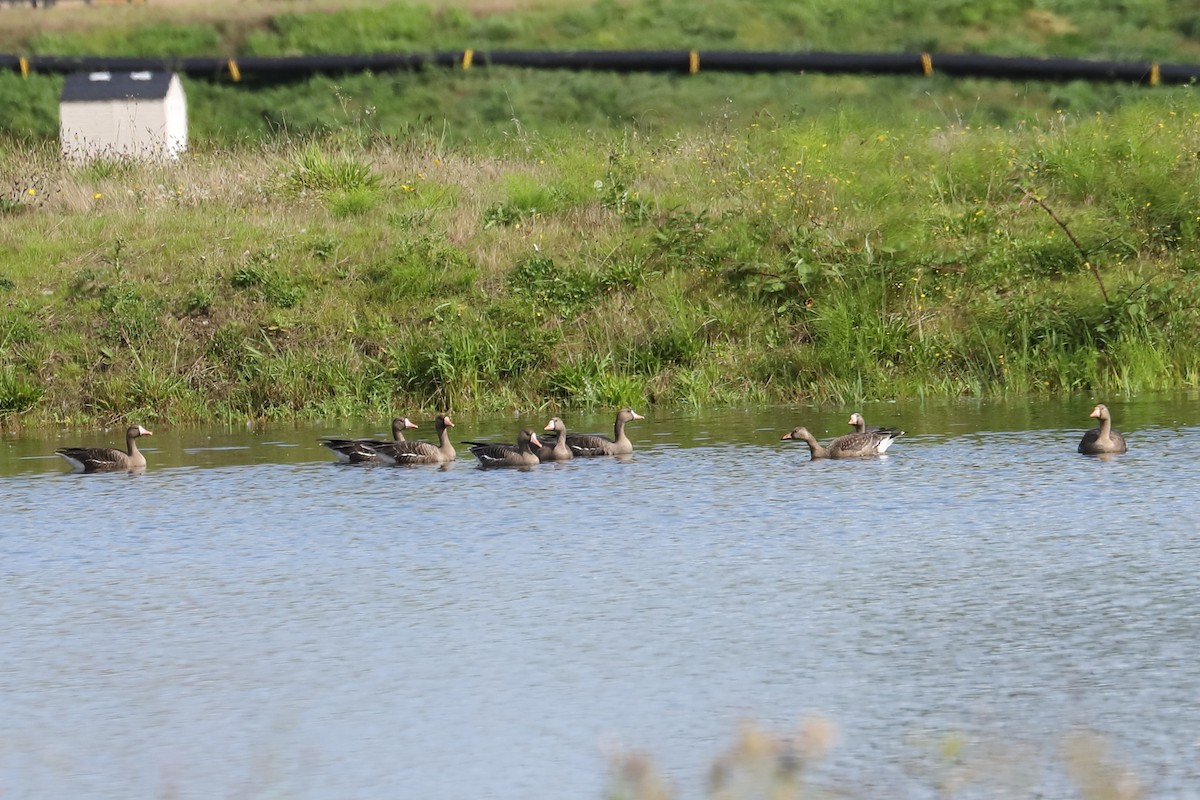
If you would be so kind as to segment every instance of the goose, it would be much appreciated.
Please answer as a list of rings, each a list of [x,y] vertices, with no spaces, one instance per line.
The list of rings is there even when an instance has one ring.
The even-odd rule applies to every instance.
[[[614,427],[614,435],[612,439],[598,434],[566,434],[566,442],[575,457],[586,457],[606,455],[625,455],[633,452],[633,444],[625,434],[625,424],[630,421],[645,419],[631,408],[625,408],[620,410],[616,416]]]
[[[391,442],[364,438],[360,439],[330,438],[321,440],[320,444],[332,450],[340,463],[389,464],[395,462],[377,452],[379,447],[391,444]],[[393,442],[405,442],[404,430],[419,427],[407,417],[397,417],[392,420]]]
[[[891,432],[899,430],[893,427],[885,427],[870,425],[866,423],[865,419],[861,413],[855,412],[849,417],[848,424],[852,426],[857,433],[874,432]]]
[[[1123,435],[1112,428],[1111,414],[1105,404],[1097,404],[1089,416],[1100,420],[1100,426],[1086,432],[1079,443],[1078,452],[1084,454],[1098,454],[1123,453],[1127,451],[1127,446]]]
[[[436,446],[426,441],[404,441],[386,442],[373,449],[384,459],[384,463],[399,465],[437,464],[456,461],[456,452],[449,439],[448,428],[453,427],[454,423],[448,415],[440,415],[434,419],[434,427],[438,434],[439,442]]]
[[[516,444],[480,443],[473,445],[470,449],[482,467],[528,467],[538,465],[541,461],[533,448],[541,449],[542,445],[535,433],[529,428],[525,428],[519,433]]]
[[[830,442],[828,446],[821,446],[805,427],[797,427],[782,437],[783,440],[792,440],[803,441],[808,444],[812,459],[829,458],[836,459],[865,457],[882,455],[896,439],[903,435],[904,431],[891,429],[851,433],[837,438]]]
[[[565,425],[560,417],[553,417],[544,428],[545,431],[554,431],[554,437],[545,439],[536,453],[541,461],[560,461],[572,459],[574,455],[567,442],[567,434]]]
[[[96,447],[85,448],[77,447],[69,447],[59,448],[55,453],[67,461],[75,472],[93,473],[98,472],[140,469],[146,467],[146,459],[137,447],[136,440],[142,436],[149,436],[153,433],[140,425],[129,426],[126,432],[127,451],[123,451],[114,448]]]
[[[849,418],[848,423],[857,433],[872,432],[880,430],[879,426],[868,426],[864,418],[861,413],[853,412]]]

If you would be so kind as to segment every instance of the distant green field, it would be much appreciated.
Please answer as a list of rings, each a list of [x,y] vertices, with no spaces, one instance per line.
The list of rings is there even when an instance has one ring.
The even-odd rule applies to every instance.
[[[270,5],[242,20],[197,19],[195,6],[179,5],[179,22],[158,6],[143,19],[135,9],[120,9],[123,25],[49,25],[39,31],[18,26],[1,39],[11,50],[36,54],[185,55],[235,56],[511,48],[554,49],[706,49],[972,52],[1179,61],[1200,60],[1200,12],[1192,2],[1060,2],[1051,7],[1029,0],[903,2],[872,0],[850,4],[830,0],[687,3],[676,0],[608,2],[490,12],[457,5],[360,5],[332,12],[275,12]],[[193,141],[223,143],[352,128],[373,136],[404,136],[433,130],[450,142],[495,135],[519,124],[524,131],[627,128],[668,134],[725,120],[740,124],[755,117],[804,118],[852,107],[885,119],[923,113],[1007,124],[1031,110],[1104,111],[1145,90],[1122,85],[1050,84],[876,77],[700,74],[694,77],[551,72],[495,68],[356,75],[271,84],[250,73],[243,82],[187,80]],[[0,129],[22,137],[47,138],[56,135],[59,76],[0,76]]]

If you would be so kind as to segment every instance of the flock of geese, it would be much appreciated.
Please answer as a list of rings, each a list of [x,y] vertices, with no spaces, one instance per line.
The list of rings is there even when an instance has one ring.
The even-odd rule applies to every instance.
[[[631,408],[623,408],[616,416],[613,438],[597,434],[569,434],[561,418],[553,417],[545,427],[541,438],[530,428],[521,429],[515,444],[474,441],[464,442],[483,467],[528,467],[547,461],[561,461],[579,457],[628,455],[633,452],[633,444],[624,431],[628,422],[645,418]],[[339,461],[346,463],[365,463],[387,465],[439,464],[456,460],[456,452],[449,439],[448,428],[455,426],[448,415],[440,415],[434,419],[434,427],[438,435],[438,445],[423,441],[409,441],[404,438],[404,430],[418,427],[406,417],[393,420],[393,440],[327,438],[319,442],[334,452]]]
[[[597,434],[570,434],[560,417],[553,417],[545,427],[541,437],[530,428],[521,429],[515,444],[474,441],[464,442],[482,467],[530,467],[546,461],[562,461],[581,457],[630,455],[634,448],[624,429],[627,423],[645,418],[629,407],[617,412],[612,438]],[[404,431],[419,427],[405,416],[394,419],[392,426],[393,439],[389,441],[363,438],[324,438],[319,443],[332,451],[340,462],[354,464],[399,465],[444,464],[456,460],[457,454],[447,431],[455,425],[448,415],[439,415],[433,420],[439,443],[406,440]],[[861,414],[856,412],[847,420],[854,430],[823,445],[804,427],[795,427],[781,439],[806,442],[813,459],[861,458],[883,455],[905,432],[896,428],[869,426]],[[127,449],[63,447],[55,451],[78,472],[101,472],[137,470],[145,467],[146,459],[136,445],[139,437],[153,435],[140,424],[128,427],[126,434]],[[1099,421],[1099,426],[1086,432],[1078,445],[1078,452],[1093,455],[1123,453],[1127,450],[1124,436],[1112,428],[1111,414],[1105,405],[1099,403],[1089,415]]]

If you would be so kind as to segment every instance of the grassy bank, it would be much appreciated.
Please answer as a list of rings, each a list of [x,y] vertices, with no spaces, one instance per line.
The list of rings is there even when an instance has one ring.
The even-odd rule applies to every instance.
[[[1200,385],[1200,254],[1200,113],[1190,91],[1157,94],[1104,115],[1031,114],[1009,126],[975,123],[968,115],[916,116],[899,125],[848,111],[813,118],[715,123],[695,132],[670,136],[633,132],[537,135],[515,126],[487,142],[449,145],[437,136],[397,139],[362,135],[350,119],[342,136],[198,150],[171,168],[100,162],[75,169],[60,163],[52,145],[0,145],[0,171],[14,177],[1,198],[0,407],[8,421],[214,420],[390,414],[393,409],[491,409],[582,405],[837,402],[894,397],[1135,391]]]

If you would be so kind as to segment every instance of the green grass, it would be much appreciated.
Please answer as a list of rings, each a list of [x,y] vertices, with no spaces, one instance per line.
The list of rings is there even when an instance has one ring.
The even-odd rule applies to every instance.
[[[13,26],[0,34],[0,49],[10,53],[142,56],[242,56],[487,49],[699,49],[977,52],[1010,55],[1052,55],[1134,60],[1193,61],[1200,59],[1200,16],[1189,1],[1056,3],[1052,11],[1031,0],[907,2],[872,0],[857,3],[723,0],[702,5],[674,0],[550,4],[503,10],[381,2],[329,11],[289,11],[238,21],[241,9],[231,6],[228,19],[190,19],[185,8],[172,20],[165,8],[132,15],[78,15],[58,19],[58,9],[39,12],[51,22]],[[1112,110],[1147,91],[1127,85],[1055,84],[864,76],[730,75],[702,71],[693,76],[544,71],[480,66],[473,69],[325,76],[286,83],[243,69],[243,81],[185,79],[194,144],[338,133],[342,137],[434,136],[451,143],[504,133],[520,143],[549,132],[629,129],[669,136],[701,125],[746,124],[753,119],[804,120],[815,114],[846,113],[845,131],[856,127],[856,109],[870,108],[881,117],[903,118],[917,111],[1008,125],[1030,111],[1059,109],[1082,113]],[[22,137],[55,137],[61,77],[34,73],[27,80],[13,72],[0,74],[0,129]]]
[[[763,76],[625,76],[481,71],[348,78],[250,89],[192,84],[195,120],[221,105],[178,165],[101,161],[71,167],[36,130],[0,139],[0,249],[0,416],[11,421],[210,420],[391,414],[391,408],[493,410],[531,407],[865,401],[899,397],[1138,391],[1197,386],[1200,337],[1200,105],[1193,88],[1145,90],[890,78]],[[827,45],[866,48],[886,29],[909,47],[919,29],[945,46],[994,51],[1012,44],[1006,24],[1023,27],[1039,45],[1080,49],[1083,32],[1094,33],[1093,53],[1117,55],[1134,40],[1192,51],[1191,34],[1162,17],[1127,42],[1103,31],[1130,31],[1109,5],[1060,8],[1052,19],[1025,2],[886,9],[888,24],[870,35],[790,3],[722,4],[688,17],[672,1],[476,16],[427,9],[364,29],[365,11],[338,12],[330,30],[385,48],[409,38],[477,36],[483,45],[605,46],[610,26],[633,37],[625,46],[655,46],[685,34],[703,46],[799,46],[808,36],[829,34]],[[340,39],[320,44],[318,20],[299,14],[270,27],[236,30],[238,48],[341,47]],[[51,97],[38,80],[0,80],[0,91]],[[110,29],[94,46],[124,48],[134,33]],[[265,133],[242,124],[267,110]],[[24,119],[34,107],[17,103],[4,112]],[[201,41],[157,28],[162,41]]]
[[[177,420],[381,414],[394,407],[492,410],[535,407],[799,402],[850,403],[896,397],[1138,391],[1197,386],[1194,354],[1200,344],[1199,186],[1200,114],[1185,97],[1157,95],[1105,115],[1031,115],[1013,128],[917,118],[888,127],[834,118],[725,124],[671,137],[603,133],[450,146],[439,140],[348,142],[340,138],[194,151],[178,165],[66,166],[47,145],[5,148],[15,204],[0,237],[4,249],[0,405],[10,419],[69,421],[128,417]],[[347,212],[344,197],[356,191],[368,198]]]

